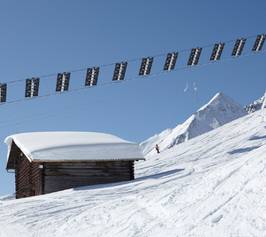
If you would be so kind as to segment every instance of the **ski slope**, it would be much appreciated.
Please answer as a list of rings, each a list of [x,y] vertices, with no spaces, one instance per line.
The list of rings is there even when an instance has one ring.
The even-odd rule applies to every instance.
[[[206,104],[194,113],[182,124],[178,124],[175,128],[171,129],[167,129],[160,133],[153,136],[140,144],[141,149],[145,155],[153,155],[157,153],[154,148],[157,143],[162,151],[171,148],[181,143],[188,141],[188,140],[212,130],[247,114],[242,107],[232,99],[223,93],[219,92]]]
[[[102,185],[78,188],[41,196],[22,199],[18,200],[0,199],[0,237],[75,236],[121,236],[125,237],[166,236],[224,237],[229,236],[237,237],[266,236],[266,124],[262,119],[261,112],[259,111],[233,121],[227,124],[156,155],[149,156],[146,161],[139,161],[136,166],[136,180],[132,182],[117,183],[110,185]]]

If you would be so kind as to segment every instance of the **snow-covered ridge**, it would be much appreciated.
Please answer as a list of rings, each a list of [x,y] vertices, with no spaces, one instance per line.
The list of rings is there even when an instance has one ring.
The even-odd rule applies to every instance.
[[[246,113],[242,107],[232,99],[220,92],[215,95],[207,104],[203,106],[190,117],[182,124],[177,125],[174,129],[168,129],[159,134],[152,137],[141,143],[140,145],[145,155],[151,155],[155,154],[154,148],[157,143],[162,151],[171,148],[176,145],[184,142],[190,139],[209,131],[214,129],[231,121],[240,117],[244,116]]]
[[[248,104],[250,105],[245,106],[245,110],[249,113],[252,113],[259,110],[263,107],[265,107],[266,96],[266,92],[265,91],[265,95],[260,98],[261,99],[256,100],[252,103]]]
[[[0,201],[0,237],[73,237],[93,236],[144,237],[178,236],[191,237],[223,237],[227,236],[242,237],[264,237],[266,232],[266,207],[265,203],[266,191],[266,123],[261,121],[261,112],[256,112],[235,120],[207,133],[203,134],[164,152],[150,157],[136,164],[136,181],[93,186],[67,190],[62,192],[17,200]]]

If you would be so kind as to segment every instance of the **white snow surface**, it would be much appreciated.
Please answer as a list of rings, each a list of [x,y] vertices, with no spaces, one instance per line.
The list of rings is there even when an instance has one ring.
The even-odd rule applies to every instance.
[[[60,237],[116,236],[121,237],[157,237],[162,236],[179,237],[230,237],[266,237],[266,123],[262,122],[260,111],[239,118],[218,128],[172,148],[160,154],[147,157],[147,161],[140,161],[136,163],[136,180],[129,182],[84,187],[75,189],[71,189],[51,194],[17,200],[0,201],[0,237]]]
[[[250,104],[246,106],[245,105],[245,109],[248,113],[252,113],[261,109],[264,109],[265,108],[266,94],[266,89],[264,95],[265,96],[263,96],[259,99],[256,100]]]
[[[111,160],[122,159],[126,160],[143,159],[143,155],[138,144],[127,141],[113,135],[103,133],[89,132],[35,132],[31,133],[23,133],[10,136],[5,139],[5,142],[8,146],[8,159],[12,142],[13,140],[16,144],[28,158],[31,161],[36,161],[40,160],[44,161],[81,160]]]
[[[235,102],[231,98],[220,92],[219,92],[205,105],[203,106],[183,123],[178,125],[174,128],[165,130],[159,134],[157,134],[150,138],[140,144],[141,149],[145,155],[154,155],[156,152],[155,145],[158,144],[161,152],[174,146],[187,141],[190,139],[221,126],[233,120],[243,116],[246,114],[242,106]]]

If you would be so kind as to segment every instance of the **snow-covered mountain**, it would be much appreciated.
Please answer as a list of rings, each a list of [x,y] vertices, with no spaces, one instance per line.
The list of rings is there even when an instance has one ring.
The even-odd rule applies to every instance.
[[[256,100],[252,103],[246,106],[245,107],[245,111],[249,113],[252,113],[261,109],[265,100],[266,95],[266,91],[265,94],[265,95],[260,98],[261,99]]]
[[[213,130],[163,152],[147,158],[147,160],[136,163],[136,180],[129,182],[83,187],[45,195],[17,200],[0,200],[0,237],[73,237],[99,236],[114,237],[158,237],[165,236],[174,237],[178,236],[187,237],[223,237],[227,236],[242,237],[266,237],[266,158],[266,122],[261,121],[261,112],[259,111],[242,117]]]
[[[182,124],[177,125],[174,129],[167,129],[160,133],[153,136],[140,144],[144,154],[147,155],[147,154],[152,155],[156,153],[154,148],[157,143],[162,151],[171,148],[176,145],[184,142],[188,140],[218,127],[225,124],[246,114],[242,106],[235,102],[229,97],[220,92],[215,95],[207,104],[202,107],[190,117]]]

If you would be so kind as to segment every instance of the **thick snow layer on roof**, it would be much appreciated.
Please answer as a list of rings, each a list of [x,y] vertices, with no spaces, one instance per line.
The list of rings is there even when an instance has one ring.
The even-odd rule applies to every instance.
[[[127,141],[113,135],[93,132],[34,132],[32,133],[24,133],[12,135],[6,138],[5,142],[8,146],[8,159],[11,148],[12,142],[16,144],[28,158],[31,161],[55,161],[86,160],[130,160],[143,159],[143,156],[137,144]]]

